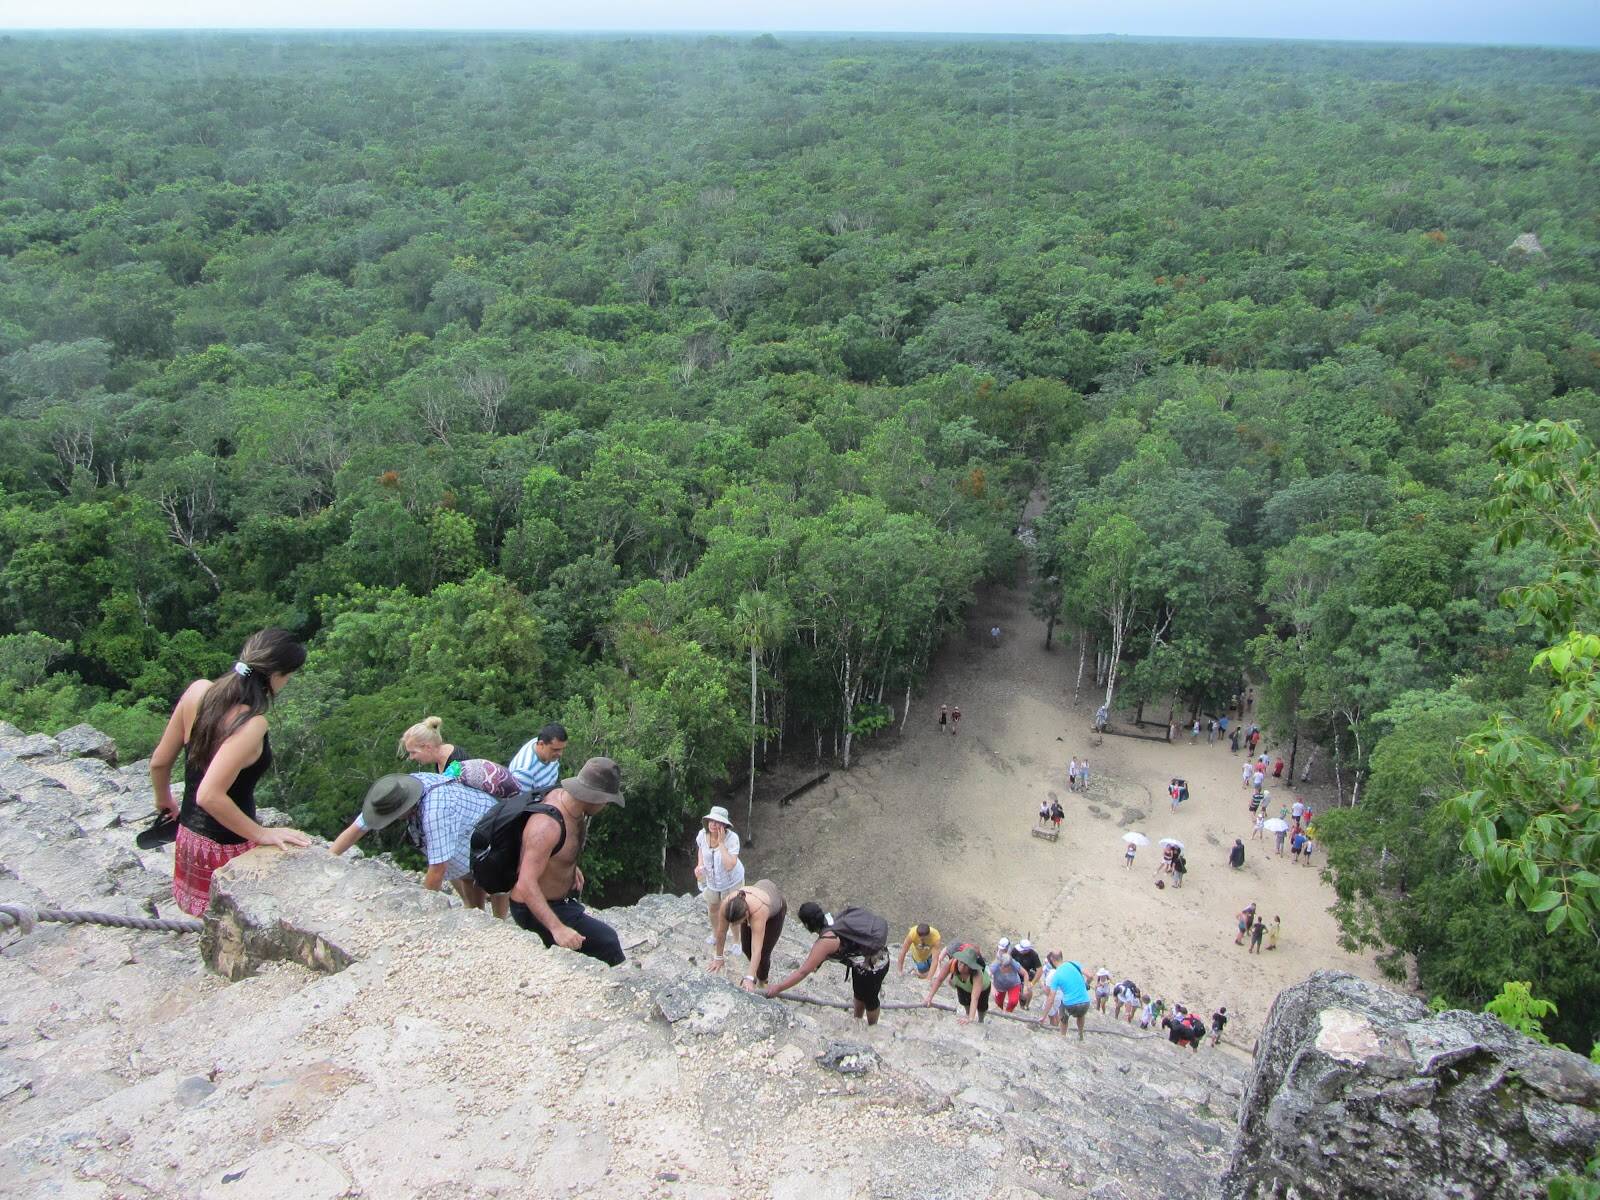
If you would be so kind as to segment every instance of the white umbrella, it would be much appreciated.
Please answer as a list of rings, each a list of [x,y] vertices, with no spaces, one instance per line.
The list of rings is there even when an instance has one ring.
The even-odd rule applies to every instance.
[[[1135,831],[1127,831],[1122,836],[1122,840],[1137,846],[1145,846],[1149,844],[1149,840],[1147,836]]]
[[[1176,838],[1169,837],[1161,839],[1160,844],[1164,846],[1173,846],[1180,850],[1184,849],[1184,844]]]
[[[1289,827],[1288,822],[1280,818],[1272,818],[1264,822],[1264,830],[1275,833],[1287,831]]]

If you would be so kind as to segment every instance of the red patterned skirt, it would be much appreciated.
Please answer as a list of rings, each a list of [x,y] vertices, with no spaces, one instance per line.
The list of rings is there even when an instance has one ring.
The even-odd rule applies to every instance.
[[[173,895],[176,902],[183,911],[194,916],[201,916],[208,906],[212,873],[233,858],[255,848],[256,843],[252,841],[224,845],[180,825],[176,838]]]

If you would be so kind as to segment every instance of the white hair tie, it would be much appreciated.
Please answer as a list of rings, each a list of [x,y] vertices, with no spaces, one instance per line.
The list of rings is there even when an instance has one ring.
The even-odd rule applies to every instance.
[[[252,672],[251,667],[246,663],[242,661],[236,661],[232,669],[241,678],[248,678]]]

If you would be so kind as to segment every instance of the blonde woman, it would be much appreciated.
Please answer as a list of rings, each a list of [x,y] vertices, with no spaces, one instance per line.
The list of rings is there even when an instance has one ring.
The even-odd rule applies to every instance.
[[[444,741],[441,733],[442,721],[439,716],[430,716],[406,729],[399,742],[398,755],[424,766],[435,772],[452,778],[460,773],[460,764],[474,757],[453,744]]]

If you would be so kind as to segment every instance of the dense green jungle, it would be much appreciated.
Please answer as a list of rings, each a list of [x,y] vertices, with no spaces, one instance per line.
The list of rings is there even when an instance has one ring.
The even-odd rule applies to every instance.
[[[1030,40],[156,35],[0,38],[0,714],[30,731],[90,721],[145,754],[187,680],[224,671],[247,633],[276,623],[305,636],[311,656],[273,713],[273,802],[312,832],[335,833],[410,722],[438,713],[451,740],[502,761],[545,720],[568,725],[573,761],[603,751],[622,763],[631,803],[598,824],[589,876],[601,888],[651,887],[692,808],[776,754],[847,763],[858,742],[901,720],[931,657],[983,583],[1027,578],[1069,673],[1082,649],[1118,705],[1213,706],[1249,671],[1270,733],[1333,766],[1340,807],[1318,818],[1346,937],[1442,1001],[1479,1007],[1511,979],[1558,1004],[1546,1031],[1586,1051],[1600,1027],[1599,847],[1600,565],[1593,430],[1600,415],[1600,54],[1575,52],[1300,44]],[[1031,494],[1047,498],[1031,549],[1015,533]]]

